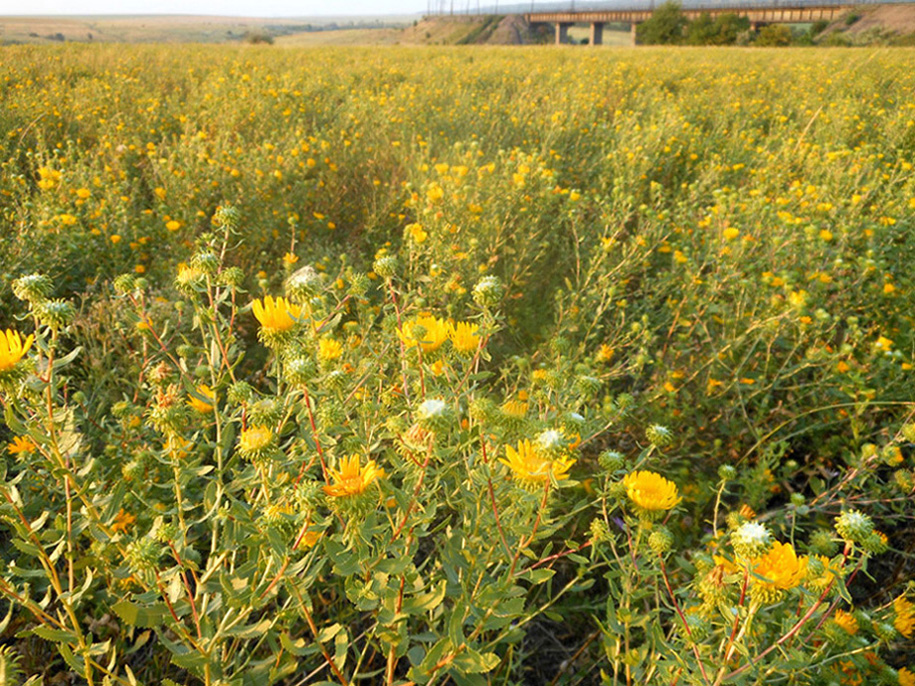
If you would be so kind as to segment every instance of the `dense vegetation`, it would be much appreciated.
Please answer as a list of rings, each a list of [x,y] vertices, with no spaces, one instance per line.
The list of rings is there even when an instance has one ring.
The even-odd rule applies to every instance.
[[[915,78],[906,52],[484,49],[278,51],[270,48],[60,47],[4,49],[0,69],[0,455],[2,677],[9,683],[169,684],[442,683],[772,684],[915,683],[904,648],[913,633],[913,321]]]

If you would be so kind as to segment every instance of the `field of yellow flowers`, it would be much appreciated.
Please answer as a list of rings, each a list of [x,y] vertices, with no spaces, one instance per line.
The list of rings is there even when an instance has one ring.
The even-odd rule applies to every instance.
[[[0,75],[0,683],[243,686],[317,684],[729,684],[915,684],[909,661],[915,626],[915,430],[913,298],[915,291],[915,75],[909,50],[298,49],[71,45],[2,48]]]

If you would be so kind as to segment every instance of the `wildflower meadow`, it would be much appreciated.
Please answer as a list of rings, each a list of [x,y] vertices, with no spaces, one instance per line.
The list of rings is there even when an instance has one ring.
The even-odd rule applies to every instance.
[[[915,53],[905,49],[324,48],[65,45],[0,49],[0,683],[117,685],[422,684],[915,685],[915,396],[913,390],[915,264]]]

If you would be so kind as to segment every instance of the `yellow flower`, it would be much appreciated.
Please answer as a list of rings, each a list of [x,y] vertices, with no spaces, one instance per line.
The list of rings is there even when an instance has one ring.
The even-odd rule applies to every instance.
[[[23,343],[19,333],[8,329],[5,333],[0,329],[0,373],[11,370],[22,358],[29,351],[34,339],[34,335],[29,335]]]
[[[898,676],[899,686],[915,686],[915,674],[905,667],[902,667],[898,672]]]
[[[339,469],[330,468],[329,471],[334,483],[323,487],[325,494],[336,498],[362,494],[375,481],[385,477],[385,472],[383,468],[379,468],[374,460],[369,460],[363,468],[360,464],[360,457],[356,454],[342,460]]]
[[[329,337],[320,339],[319,343],[318,358],[323,361],[332,361],[340,358],[343,352],[343,347],[338,341]]]
[[[269,447],[273,439],[273,433],[269,427],[261,425],[254,425],[242,431],[239,440],[239,446],[242,452],[253,454],[258,453]]]
[[[216,400],[215,394],[209,386],[202,384],[197,386],[196,391],[198,395],[209,400],[205,401],[193,395],[188,399],[188,405],[201,414],[205,414],[213,411]]]
[[[38,448],[31,438],[27,436],[16,436],[7,446],[8,451],[11,455],[28,454],[33,452]]]
[[[166,227],[170,232],[174,232],[180,229],[182,225],[179,221],[175,220],[171,220],[166,223]]]
[[[136,520],[135,516],[126,512],[122,507],[115,517],[115,520],[110,529],[112,533],[116,533],[120,531],[126,532]]]
[[[763,577],[763,579],[752,578],[752,583],[765,590],[787,590],[798,586],[806,575],[807,557],[798,557],[791,543],[774,542],[766,554],[751,563],[751,572],[758,577]]]
[[[676,484],[656,473],[648,471],[637,471],[626,475],[623,480],[629,499],[642,509],[649,511],[657,511],[668,510],[676,506],[680,501]]]
[[[895,614],[894,625],[897,630],[902,635],[907,638],[911,638],[915,629],[915,607],[903,594],[894,600],[893,606]]]
[[[428,238],[428,234],[419,223],[411,223],[404,228],[406,232],[415,243],[420,244],[424,242]]]
[[[521,419],[526,416],[528,408],[528,403],[517,400],[507,400],[501,407],[502,412],[509,417]]]
[[[265,332],[272,333],[286,332],[294,326],[295,320],[301,316],[301,307],[290,302],[282,297],[274,298],[266,295],[263,300],[254,300],[252,307],[253,312]]]
[[[291,252],[287,252],[283,257],[284,263],[290,266],[299,261],[299,257]]]
[[[449,337],[449,325],[441,319],[431,316],[420,316],[410,321],[404,322],[402,329],[398,330],[398,335],[407,348],[420,346],[423,352],[432,352],[438,349]]]
[[[843,610],[837,610],[833,618],[836,624],[841,627],[844,631],[850,635],[856,634],[859,628],[858,623],[854,615]]]
[[[568,472],[575,461],[569,458],[561,458],[552,460],[540,453],[530,440],[521,440],[516,451],[511,445],[506,446],[506,457],[498,460],[510,468],[515,479],[520,482],[525,488],[538,489],[552,477],[555,481],[561,481],[569,478]]]
[[[88,199],[91,195],[91,191],[87,188],[81,188],[76,190],[76,194],[78,198],[83,200]]]
[[[739,229],[732,227],[728,227],[723,231],[723,235],[725,239],[729,241],[734,239],[738,237],[740,233]]]
[[[459,322],[450,326],[450,338],[455,349],[461,353],[471,353],[476,351],[480,343],[479,329],[479,325],[463,322]]]

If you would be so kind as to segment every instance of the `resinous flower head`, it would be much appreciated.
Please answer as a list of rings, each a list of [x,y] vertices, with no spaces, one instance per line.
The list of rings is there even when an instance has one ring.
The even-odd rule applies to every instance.
[[[681,501],[676,484],[656,473],[648,471],[636,471],[625,476],[623,480],[628,498],[641,510],[641,514],[656,517],[677,505]]]
[[[195,388],[195,394],[190,396],[188,400],[188,405],[200,414],[207,414],[213,411],[216,400],[215,394],[209,386],[202,384]]]
[[[19,333],[8,329],[5,333],[0,329],[0,374],[8,372],[12,370],[26,354],[30,348],[34,340],[34,335],[28,335],[23,342]]]
[[[475,324],[464,322],[458,322],[450,326],[449,334],[453,346],[456,351],[463,355],[468,355],[474,353],[478,348],[480,341],[479,326]]]
[[[772,542],[771,532],[762,524],[753,521],[743,523],[732,532],[730,539],[736,555],[743,560],[749,560],[757,558],[766,553]]]
[[[385,472],[383,468],[379,468],[374,460],[369,460],[364,467],[360,465],[360,457],[356,454],[342,460],[338,469],[328,468],[333,483],[322,488],[326,495],[333,498],[344,498],[364,493],[371,484],[385,477]]]
[[[863,544],[874,531],[873,521],[866,515],[857,510],[843,511],[835,521],[835,528],[840,537],[848,543],[852,543]]]
[[[561,481],[569,478],[568,472],[575,461],[569,458],[551,459],[540,451],[531,441],[521,440],[516,449],[509,445],[506,446],[506,458],[500,458],[500,462],[508,466],[515,480],[528,490],[535,491],[541,490],[546,482],[551,479]]]
[[[265,455],[272,449],[274,442],[274,435],[272,431],[269,427],[262,425],[252,425],[242,431],[239,438],[239,450],[246,458],[254,460]]]
[[[295,326],[297,319],[301,317],[302,310],[301,306],[292,303],[282,297],[274,298],[266,295],[263,301],[255,300],[252,305],[252,311],[261,325],[262,332],[266,334],[279,334],[287,332]]]
[[[762,600],[774,600],[779,591],[789,590],[798,586],[804,578],[807,572],[807,558],[803,556],[799,557],[790,543],[775,542],[764,555],[751,563],[750,568],[752,574],[750,578],[751,592]]]
[[[446,322],[433,316],[420,316],[404,323],[398,334],[401,340],[408,349],[419,345],[423,353],[429,353],[438,350],[449,337],[450,327]]]

